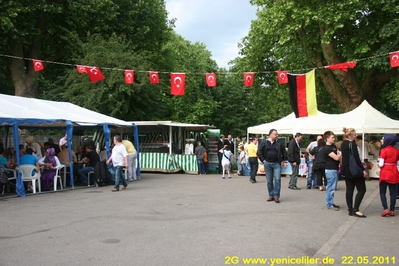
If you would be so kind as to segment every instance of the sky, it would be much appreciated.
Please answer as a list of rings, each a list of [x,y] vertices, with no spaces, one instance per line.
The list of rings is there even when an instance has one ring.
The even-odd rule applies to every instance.
[[[250,29],[251,20],[256,19],[256,7],[251,5],[248,0],[166,0],[166,8],[168,12],[168,19],[176,18],[175,27],[175,31],[184,38],[192,43],[197,42],[204,43],[212,54],[212,58],[217,62],[218,66],[228,68],[228,62],[239,56],[238,53],[238,43],[240,43],[243,37],[247,36]]]

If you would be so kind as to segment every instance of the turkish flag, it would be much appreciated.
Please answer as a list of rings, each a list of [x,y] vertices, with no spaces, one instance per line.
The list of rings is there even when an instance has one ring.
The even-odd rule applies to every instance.
[[[254,77],[254,73],[252,72],[245,72],[244,75],[244,85],[247,87],[254,85],[253,84]]]
[[[391,67],[398,67],[399,65],[399,51],[391,53],[390,54],[390,61]]]
[[[77,70],[79,74],[87,73],[85,67],[80,65],[75,66],[77,67]]]
[[[150,84],[159,84],[159,77],[158,72],[154,72],[150,71],[149,74]]]
[[[278,80],[279,84],[287,84],[288,82],[287,71],[277,71]]]
[[[39,71],[43,70],[44,68],[43,64],[41,60],[33,60],[34,71],[38,72]]]
[[[95,83],[101,80],[105,79],[105,76],[103,75],[98,67],[85,67],[87,73],[92,83]]]
[[[124,74],[125,78],[125,83],[128,84],[133,84],[134,82],[134,70],[125,70]]]
[[[185,93],[185,73],[171,73],[171,94],[174,95],[179,96],[183,96]]]
[[[216,85],[216,74],[214,73],[206,73],[206,77],[207,85],[210,87],[215,87]]]
[[[356,64],[354,61],[350,61],[350,62],[341,63],[337,64],[333,64],[333,65],[326,66],[326,69],[335,70],[339,69],[345,72],[348,72],[348,68],[353,68],[357,65]]]

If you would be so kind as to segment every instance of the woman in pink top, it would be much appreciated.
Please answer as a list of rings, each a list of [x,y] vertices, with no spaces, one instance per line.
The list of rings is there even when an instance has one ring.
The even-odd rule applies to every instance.
[[[396,138],[393,134],[388,134],[383,137],[381,143],[383,144],[380,153],[379,163],[380,171],[379,185],[380,189],[380,197],[384,210],[381,215],[382,217],[387,216],[394,216],[394,212],[396,200],[396,186],[399,182],[399,172],[397,166],[399,163],[399,150],[393,147],[396,143]],[[389,187],[390,195],[390,209],[388,209],[386,194],[387,187]]]

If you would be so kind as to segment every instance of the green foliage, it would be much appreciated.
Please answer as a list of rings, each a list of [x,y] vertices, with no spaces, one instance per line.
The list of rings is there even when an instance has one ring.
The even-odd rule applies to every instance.
[[[285,0],[251,0],[252,4],[259,6],[258,18],[252,22],[251,29],[241,46],[241,53],[246,66],[253,66],[253,71],[288,70],[292,73],[302,73],[312,68],[384,54],[388,52],[397,50],[399,43],[398,34],[399,28],[397,16],[398,12],[398,3],[394,0],[381,1],[361,0],[336,1],[328,0],[321,1],[315,0],[303,1]],[[364,99],[375,105],[380,90],[393,78],[397,83],[398,71],[390,68],[389,63],[386,56],[359,61],[357,67],[347,74],[339,71],[327,76],[322,70],[317,70],[318,77],[323,77],[318,80],[318,95],[319,106],[324,109],[323,104],[331,105],[320,92],[327,92],[339,105],[345,111],[352,109]],[[275,77],[267,77],[266,73],[261,79],[267,84],[275,84]],[[333,105],[325,109],[337,110]]]
[[[213,119],[212,115],[217,107],[217,104],[212,97],[211,89],[207,87],[204,73],[211,72],[215,72],[217,68],[215,61],[211,59],[211,53],[207,50],[205,45],[201,43],[191,43],[175,33],[171,33],[171,38],[161,51],[164,56],[164,65],[166,71],[175,72],[190,73],[186,75],[185,92],[185,96],[170,96],[170,83],[168,82],[165,92],[165,98],[170,111],[166,117],[171,120],[180,122],[213,124]],[[170,77],[165,77],[168,81]]]
[[[56,83],[43,81],[46,85],[47,90],[43,92],[43,96],[49,99],[68,101],[87,108],[96,111],[125,120],[143,120],[155,117],[157,113],[167,111],[162,102],[162,98],[158,87],[148,84],[148,74],[143,72],[135,71],[135,82],[132,86],[124,83],[124,69],[148,69],[152,66],[145,52],[139,53],[132,51],[130,42],[126,41],[124,37],[119,37],[114,34],[108,40],[104,40],[101,36],[96,34],[88,37],[88,42],[84,43],[76,43],[78,54],[84,54],[83,58],[77,54],[72,60],[88,66],[106,66],[110,68],[101,70],[106,78],[105,80],[92,84],[87,74],[78,74],[76,68],[68,67],[65,71],[65,75],[61,76]],[[58,88],[64,88],[62,91]]]
[[[169,30],[164,0],[145,1],[139,0],[87,0],[78,2],[73,0],[49,1],[42,0],[30,1],[15,0],[17,1],[0,1],[0,49],[5,53],[20,57],[27,57],[37,59],[55,60],[64,62],[69,60],[75,52],[76,45],[70,39],[80,42],[88,42],[87,37],[98,33],[105,39],[109,39],[114,33],[118,36],[123,36],[130,41],[131,49],[136,52],[149,51],[156,53],[162,46],[167,39]],[[31,61],[20,63],[20,59],[4,59],[5,64],[12,70],[12,78],[16,91],[21,89],[21,95],[36,96],[37,78],[44,74],[46,78],[53,79],[61,74],[62,68],[53,65],[49,68],[45,67],[45,71],[38,73],[33,71]],[[26,84],[25,87],[17,88],[17,84]],[[33,88],[30,92],[28,88]]]

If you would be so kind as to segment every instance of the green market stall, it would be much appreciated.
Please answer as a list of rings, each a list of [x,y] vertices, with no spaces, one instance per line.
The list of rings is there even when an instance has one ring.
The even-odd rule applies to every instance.
[[[193,154],[193,145],[196,140],[200,140],[207,143],[207,139],[204,133],[209,129],[214,128],[214,126],[207,125],[183,123],[171,121],[131,121],[138,127],[140,147],[140,171],[154,172],[175,173],[181,171],[190,174],[198,174],[197,157]]]

